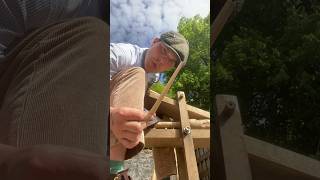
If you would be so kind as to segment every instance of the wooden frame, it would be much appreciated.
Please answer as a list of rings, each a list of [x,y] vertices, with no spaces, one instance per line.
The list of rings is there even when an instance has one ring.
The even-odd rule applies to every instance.
[[[210,142],[210,113],[186,104],[185,96],[183,92],[177,92],[177,100],[175,100],[165,97],[159,107],[157,114],[160,114],[168,116],[175,121],[167,121],[170,119],[165,116],[164,121],[159,122],[160,124],[151,129],[145,131],[145,141],[146,147],[156,148],[163,147],[174,148],[176,157],[178,174],[177,173],[177,178],[183,180],[199,180],[199,175],[196,158],[195,148],[209,148]],[[160,95],[152,91],[149,91],[147,98],[146,108],[150,108],[159,96]],[[157,179],[157,169],[155,169],[153,174],[152,179]]]
[[[219,132],[214,129],[219,127],[221,144],[220,147],[218,143],[211,143],[211,153],[218,148],[221,148],[221,153],[220,158],[214,159],[210,162],[211,168],[214,166],[223,167],[225,174],[225,179],[267,179],[276,179],[279,177],[286,177],[293,180],[307,179],[312,180],[320,179],[320,162],[305,156],[243,134],[240,112],[237,101],[235,96],[220,95],[215,98],[218,115],[217,119],[221,122],[219,126],[215,126],[216,120],[211,122],[212,132]],[[180,120],[172,121],[165,116],[161,122],[165,122],[165,127],[155,127],[145,133],[145,139],[146,147],[166,147],[175,148],[178,174],[177,179],[184,180],[188,178],[187,164],[185,160],[184,145],[181,127]],[[195,148],[207,148],[210,144],[210,130],[205,128],[197,129],[191,128],[192,132],[191,135],[193,142]],[[169,98],[165,98],[161,106],[174,111],[172,109],[179,110],[180,106],[178,101]],[[186,107],[190,119],[190,114],[202,118],[208,116],[208,112],[203,113],[203,111],[196,108],[190,108],[187,104]],[[220,180],[215,173],[211,170],[209,179]],[[157,98],[157,93],[152,92],[153,97],[148,99]],[[215,162],[217,159],[224,162],[221,164]],[[211,136],[212,140],[216,139],[216,136]],[[153,179],[158,179],[154,173]],[[190,125],[192,128],[192,122],[189,118]],[[222,114],[226,106],[227,110]],[[220,171],[214,170],[219,174]],[[176,116],[180,118],[180,114]]]
[[[215,99],[216,100],[216,104],[218,116],[215,120],[213,124],[213,141],[214,145],[212,149],[213,157],[213,172],[214,170],[213,178],[219,180],[252,180],[251,171],[249,162],[248,155],[243,137],[244,136],[243,131],[241,118],[240,111],[238,105],[237,99],[235,96],[225,95],[217,95]]]
[[[150,148],[153,147],[183,147],[182,136],[179,129],[157,129],[153,128],[145,134],[145,139],[146,147]],[[193,139],[195,148],[208,148],[210,144],[210,129],[192,129],[192,133],[191,135]]]
[[[211,40],[211,47],[214,44],[219,34],[222,30],[224,26],[233,12],[235,7],[234,2],[231,0],[227,0],[224,5],[220,11],[220,12],[213,22],[211,27],[212,31]]]
[[[165,114],[168,116],[172,117],[175,121],[179,121],[180,119],[180,114],[176,112],[179,112],[178,103],[177,101],[167,97],[164,97],[157,112],[159,114]],[[210,113],[201,109],[188,105],[186,105],[186,110],[187,108],[188,114],[190,119],[210,119]],[[157,99],[160,95],[157,93],[151,90],[150,89],[147,93],[145,100],[145,106],[147,109],[151,108],[154,103],[155,103]]]
[[[193,139],[191,134],[193,133],[191,129],[191,127],[189,121],[188,113],[186,109],[186,102],[184,93],[180,91],[180,92],[177,93],[179,105],[179,109],[181,120],[180,118],[181,127],[180,131],[182,136],[183,147],[184,159],[187,171],[186,170],[187,178],[186,180],[199,180],[199,175],[198,171],[197,164],[194,147]]]

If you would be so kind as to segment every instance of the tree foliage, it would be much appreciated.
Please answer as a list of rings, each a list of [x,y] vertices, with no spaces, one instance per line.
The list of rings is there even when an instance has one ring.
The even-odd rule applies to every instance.
[[[204,109],[209,110],[210,104],[210,52],[209,54],[210,47],[209,43],[210,39],[210,34],[209,15],[205,18],[203,18],[198,15],[192,18],[181,18],[178,27],[178,32],[185,36],[189,43],[189,57],[186,66],[181,70],[174,83],[172,87],[172,92],[174,95],[178,91],[184,91],[186,95],[188,103],[200,108]],[[174,70],[171,70],[165,73],[166,79],[167,80],[170,78]]]
[[[212,73],[214,88],[214,94],[233,94],[238,97],[243,120],[248,134],[309,155],[315,156],[319,153],[320,139],[320,47],[320,6],[318,1],[306,1],[290,0],[286,1],[268,0],[247,0],[240,13],[224,30],[217,42],[215,50],[215,59]]]
[[[151,89],[154,91],[159,93],[160,94],[162,93],[165,87],[165,85],[163,83],[159,82],[152,84]],[[167,94],[168,97],[174,98],[175,97],[175,93],[171,90],[173,89],[169,89],[168,93]]]

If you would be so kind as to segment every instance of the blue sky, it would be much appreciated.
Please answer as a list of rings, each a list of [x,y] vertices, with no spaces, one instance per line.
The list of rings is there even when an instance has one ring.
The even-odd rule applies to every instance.
[[[180,17],[192,17],[198,14],[203,17],[208,16],[210,5],[210,0],[111,0],[111,5],[110,10],[111,14],[110,21],[111,42],[124,42],[136,44],[142,47],[149,47],[153,37],[158,36],[163,32],[171,30],[177,30],[177,27]]]

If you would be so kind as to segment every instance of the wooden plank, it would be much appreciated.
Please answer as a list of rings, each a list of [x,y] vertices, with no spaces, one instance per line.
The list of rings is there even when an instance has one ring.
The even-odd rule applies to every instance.
[[[266,160],[265,164],[271,164],[267,162],[268,161],[286,167],[292,171],[296,171],[310,176],[315,177],[320,179],[320,161],[292,151],[272,144],[252,137],[244,135],[244,138],[246,145],[247,150],[249,154],[259,158],[261,162]],[[277,168],[274,168],[274,171],[277,171]]]
[[[212,32],[211,39],[211,45],[212,47],[219,34],[222,30],[227,21],[233,12],[234,8],[234,2],[231,0],[227,0],[224,4],[224,5],[220,12],[212,24],[211,28]]]
[[[194,148],[194,146],[193,139],[191,135],[192,134],[191,130],[191,126],[190,126],[188,113],[186,108],[187,106],[184,93],[180,91],[177,92],[180,116],[181,118],[180,124],[181,122],[181,133],[183,136],[184,153],[187,167],[188,180],[199,180],[199,176]],[[190,131],[186,131],[187,127]]]
[[[151,180],[158,180],[156,173],[155,167],[153,170],[153,174],[152,175]]]
[[[210,129],[210,120],[208,119],[203,119],[199,120],[195,119],[190,119],[190,124],[192,129]],[[155,128],[159,129],[163,129],[167,128],[172,129],[176,129],[181,128],[181,126],[180,122],[165,122],[159,121],[155,126]]]
[[[181,180],[186,180],[188,179],[188,175],[186,169],[187,171],[187,166],[185,158],[184,149],[182,148],[174,148],[176,149],[176,153],[178,169],[178,179]]]
[[[211,1],[211,3],[213,6],[213,8],[211,14],[213,18],[212,21],[215,19],[221,10],[226,1],[227,0],[213,0],[215,1]],[[210,18],[211,20],[211,17]]]
[[[153,128],[145,133],[145,146],[148,147],[183,147],[182,136],[179,129],[157,129]],[[210,129],[193,129],[191,135],[193,139],[195,148],[209,148],[210,144]]]
[[[157,112],[157,114],[165,115],[171,117],[177,121],[181,120],[180,119],[180,114],[178,113],[179,109],[177,105],[177,101],[172,99],[168,97],[164,97]],[[210,113],[201,109],[188,105],[187,104],[187,108],[188,114],[190,119],[210,119]],[[157,93],[151,90],[149,90],[145,98],[145,107],[148,109],[150,109],[160,95]]]
[[[176,162],[176,158],[174,148],[172,147],[165,147],[161,148],[157,147],[153,147],[152,150],[153,155],[155,172],[157,176],[158,179],[162,179],[171,175],[177,174]]]
[[[238,105],[237,99],[235,96],[223,95],[217,95],[216,100],[218,116],[218,121],[223,121],[223,126],[220,127],[221,138],[221,142],[223,153],[223,158],[225,166],[225,174],[227,180],[235,180],[233,179],[242,180],[248,180],[252,179],[250,166],[247,151],[245,147],[245,143],[243,137],[244,136],[243,131],[240,112]],[[234,111],[231,116],[227,119],[226,115],[221,112],[232,112],[224,107],[230,107],[230,105],[234,105]],[[218,176],[216,175],[220,172],[214,172],[214,175]],[[214,166],[219,165],[214,162]]]
[[[221,114],[220,117],[213,120],[212,133],[211,139],[212,137],[212,142],[210,145],[211,152],[210,153],[213,160],[213,166],[211,166],[211,172],[213,172],[213,175],[211,175],[211,179],[220,180],[226,180],[226,174],[224,158],[223,151],[222,147],[221,130],[220,120]]]

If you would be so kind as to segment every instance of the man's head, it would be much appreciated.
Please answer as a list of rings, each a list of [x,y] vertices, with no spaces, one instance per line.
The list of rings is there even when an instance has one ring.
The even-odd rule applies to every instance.
[[[182,35],[178,33],[173,31],[170,31],[165,33],[161,34],[160,38],[154,38],[152,42],[152,44],[145,57],[145,68],[146,72],[162,72],[167,70],[173,67],[178,65],[181,62],[186,63],[189,53],[189,47],[188,42]]]

